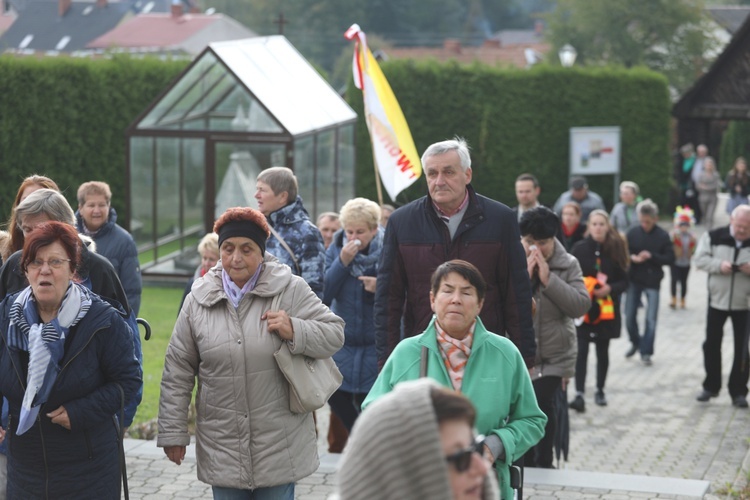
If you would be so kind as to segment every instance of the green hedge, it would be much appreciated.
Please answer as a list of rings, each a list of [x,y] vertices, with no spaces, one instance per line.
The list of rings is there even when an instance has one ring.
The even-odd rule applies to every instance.
[[[744,121],[734,121],[730,123],[722,137],[720,149],[720,171],[725,175],[733,166],[735,159],[740,156],[750,159],[750,122]]]
[[[671,185],[671,164],[668,147],[670,128],[670,102],[665,77],[646,69],[536,67],[530,70],[502,69],[482,65],[460,66],[454,63],[392,61],[383,64],[383,70],[393,89],[409,125],[419,154],[430,144],[457,135],[465,137],[471,146],[474,176],[473,184],[479,192],[512,206],[516,205],[514,182],[519,173],[530,172],[540,178],[542,203],[552,205],[561,191],[567,190],[569,155],[569,128],[585,126],[618,126],[622,127],[621,146],[622,180],[633,180],[641,186],[643,195],[665,206]],[[357,195],[376,199],[369,135],[363,117],[362,93],[350,83],[346,97],[359,116],[357,132]],[[612,207],[614,192],[613,176],[592,176],[589,180],[590,188],[603,196],[608,207]],[[426,192],[424,177],[397,197],[399,204],[418,198]]]
[[[146,107],[187,65],[186,61],[163,61],[156,59],[133,59],[126,57],[94,60],[63,58],[19,58],[4,55],[0,60],[0,170],[4,176],[0,187],[0,218],[7,220],[20,180],[33,173],[47,175],[56,181],[73,207],[77,208],[76,189],[82,182],[99,179],[110,183],[113,193],[113,205],[124,218],[126,166],[124,132],[127,127]]]

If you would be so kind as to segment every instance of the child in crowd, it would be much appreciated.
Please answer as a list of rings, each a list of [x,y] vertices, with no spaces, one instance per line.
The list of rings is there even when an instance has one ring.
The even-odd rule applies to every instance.
[[[677,284],[680,283],[681,290],[680,307],[685,309],[685,299],[687,291],[687,280],[690,269],[691,258],[695,250],[696,243],[696,239],[691,230],[695,222],[693,210],[688,207],[677,206],[674,218],[674,228],[670,235],[674,246],[675,262],[671,266],[671,297],[670,308],[675,309],[677,306]]]

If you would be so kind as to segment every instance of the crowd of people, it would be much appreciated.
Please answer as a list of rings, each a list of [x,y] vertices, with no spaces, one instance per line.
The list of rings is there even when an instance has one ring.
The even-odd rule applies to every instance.
[[[215,499],[293,499],[296,482],[318,469],[315,412],[298,410],[290,402],[291,387],[276,361],[281,349],[310,360],[332,359],[343,378],[330,397],[329,451],[341,454],[339,498],[383,497],[512,498],[521,484],[518,466],[554,468],[554,444],[565,430],[557,423],[561,411],[585,412],[589,345],[596,351],[595,405],[610,405],[605,390],[611,340],[620,337],[624,322],[630,343],[625,357],[639,355],[644,368],[654,363],[661,280],[671,268],[671,309],[686,308],[687,278],[692,264],[708,273],[709,301],[704,352],[706,378],[696,399],[705,404],[721,390],[721,347],[724,323],[731,317],[734,331],[734,362],[727,385],[733,406],[748,408],[747,298],[750,293],[750,184],[745,160],[739,157],[723,183],[705,146],[683,146],[677,168],[681,199],[671,232],[659,227],[659,207],[630,180],[619,184],[620,199],[609,213],[586,179],[575,175],[550,209],[539,203],[542,187],[534,174],[523,173],[515,181],[516,204],[496,201],[474,190],[469,145],[459,137],[430,145],[421,157],[428,193],[398,209],[363,198],[349,199],[338,212],[323,212],[313,222],[299,194],[296,175],[287,167],[270,167],[257,176],[256,207],[227,208],[197,247],[201,262],[187,284],[165,357],[160,396],[157,445],[179,466],[191,441],[190,405],[194,402],[198,478],[211,485]],[[77,190],[78,210],[74,211],[52,179],[34,174],[20,184],[5,236],[0,245],[0,394],[5,398],[0,436],[0,498],[45,498],[50,495],[120,497],[120,459],[114,447],[134,418],[142,390],[142,359],[136,319],[141,301],[141,278],[135,241],[118,223],[109,186],[100,181],[85,182]],[[728,189],[730,225],[713,227],[720,187]],[[692,230],[700,219],[707,230],[697,239]],[[637,323],[639,308],[645,308],[645,328]],[[576,394],[567,398],[571,378]]]

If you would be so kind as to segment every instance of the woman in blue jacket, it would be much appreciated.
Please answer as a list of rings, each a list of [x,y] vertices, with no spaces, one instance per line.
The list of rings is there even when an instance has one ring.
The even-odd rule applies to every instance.
[[[353,198],[342,207],[340,217],[342,229],[335,234],[326,254],[326,268],[324,292],[324,302],[332,311],[346,322],[344,347],[333,356],[343,376],[343,383],[329,400],[332,410],[350,431],[360,411],[360,406],[373,384],[378,373],[373,317],[374,296],[377,266],[381,253],[384,230],[379,227],[380,211],[378,204],[365,198]]]
[[[118,432],[115,415],[133,396],[141,383],[140,367],[134,354],[131,332],[124,319],[124,312],[117,310],[75,280],[75,271],[79,263],[81,242],[72,225],[56,222],[48,222],[40,225],[27,236],[20,262],[30,286],[0,302],[0,393],[8,399],[10,413],[9,425],[0,434],[9,441],[7,498],[89,498],[120,499],[120,464],[117,450]]]

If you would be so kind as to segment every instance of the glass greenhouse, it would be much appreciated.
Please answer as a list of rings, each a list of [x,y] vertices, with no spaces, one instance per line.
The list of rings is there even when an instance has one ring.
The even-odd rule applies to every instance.
[[[335,211],[354,194],[354,125],[357,115],[282,35],[211,44],[156,101],[151,104],[127,130],[128,156],[129,228],[139,248],[144,275],[192,275],[199,263],[196,246],[204,234],[211,231],[215,218],[227,208],[234,206],[256,206],[254,196],[257,173],[272,166],[285,166],[293,169],[299,181],[299,191],[312,218],[325,211]]]

